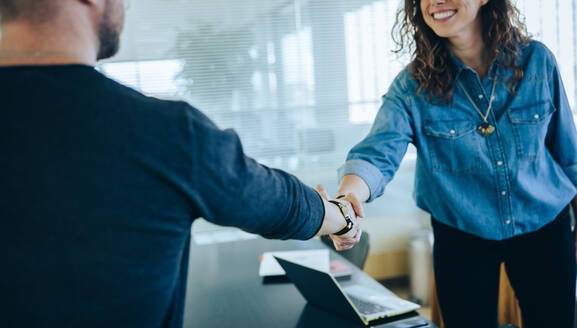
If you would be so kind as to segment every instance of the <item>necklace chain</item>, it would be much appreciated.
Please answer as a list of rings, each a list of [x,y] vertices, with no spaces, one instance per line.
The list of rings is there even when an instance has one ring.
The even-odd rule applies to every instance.
[[[497,75],[493,81],[490,99],[489,100],[489,105],[487,110],[485,114],[483,114],[470,95],[459,80],[457,80],[458,83],[461,88],[477,112],[481,117],[482,118],[484,123],[488,123],[487,119],[491,111],[494,98],[494,94],[496,83],[497,77]]]

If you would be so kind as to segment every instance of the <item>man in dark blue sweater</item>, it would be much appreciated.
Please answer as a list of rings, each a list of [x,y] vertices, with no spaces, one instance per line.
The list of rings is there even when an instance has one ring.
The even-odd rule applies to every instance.
[[[316,235],[344,232],[335,244],[340,249],[351,248],[360,236],[356,216],[351,230],[337,206],[323,200],[315,190],[309,188],[287,173],[266,167],[245,156],[237,135],[229,130],[220,130],[200,112],[185,103],[164,101],[146,97],[107,78],[94,69],[95,61],[115,55],[124,18],[125,0],[0,0],[2,31],[0,48],[0,327],[182,327],[191,223],[199,216],[220,225],[235,226],[268,238],[287,239],[308,239]]]

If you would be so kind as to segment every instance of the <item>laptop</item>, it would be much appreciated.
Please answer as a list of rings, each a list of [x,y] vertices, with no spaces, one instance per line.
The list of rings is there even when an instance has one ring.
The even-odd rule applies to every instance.
[[[329,273],[315,269],[275,256],[275,258],[285,271],[288,277],[307,301],[327,311],[357,322],[361,322],[367,326],[374,321],[399,315],[419,309],[419,305],[401,299],[391,293],[385,293],[357,284],[352,285],[342,288],[333,276]]]

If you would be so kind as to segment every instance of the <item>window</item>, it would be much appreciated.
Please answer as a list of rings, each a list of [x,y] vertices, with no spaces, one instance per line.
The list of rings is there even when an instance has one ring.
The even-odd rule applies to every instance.
[[[573,0],[517,0],[517,4],[519,8],[524,15],[528,31],[532,34],[533,38],[546,44],[551,51],[555,54],[561,73],[569,101],[575,113],[575,101],[577,94],[576,84],[577,74],[577,27],[576,23],[577,15],[577,1]]]
[[[178,93],[179,88],[178,83],[179,83],[178,76],[182,69],[183,62],[177,59],[173,60],[169,59],[165,60],[142,61],[136,62],[123,62],[103,64],[101,67],[101,72],[127,85],[150,95],[166,98],[175,97]]]
[[[350,105],[349,110],[350,123],[371,123],[376,115],[380,102],[380,97],[386,93],[388,87],[398,73],[409,61],[408,56],[399,57],[391,52],[396,48],[391,35],[396,15],[398,2],[393,0],[377,1],[364,5],[357,9],[347,12],[344,17],[347,59],[347,70],[348,92]]]

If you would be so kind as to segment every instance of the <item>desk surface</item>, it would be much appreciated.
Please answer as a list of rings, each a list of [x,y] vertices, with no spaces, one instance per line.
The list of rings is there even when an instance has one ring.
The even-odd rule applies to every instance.
[[[266,251],[271,251],[326,248],[319,240],[304,241],[276,241],[261,239],[208,245],[191,245],[184,327],[192,327],[319,327],[320,322],[325,327],[359,327],[359,325],[309,305],[292,283],[263,283],[263,279],[258,276],[259,256]],[[354,283],[358,283],[388,292],[383,286],[358,269],[354,268],[352,279],[342,282],[343,286]],[[400,325],[384,324],[378,327],[404,327]],[[331,258],[342,258],[335,252],[331,252]]]

